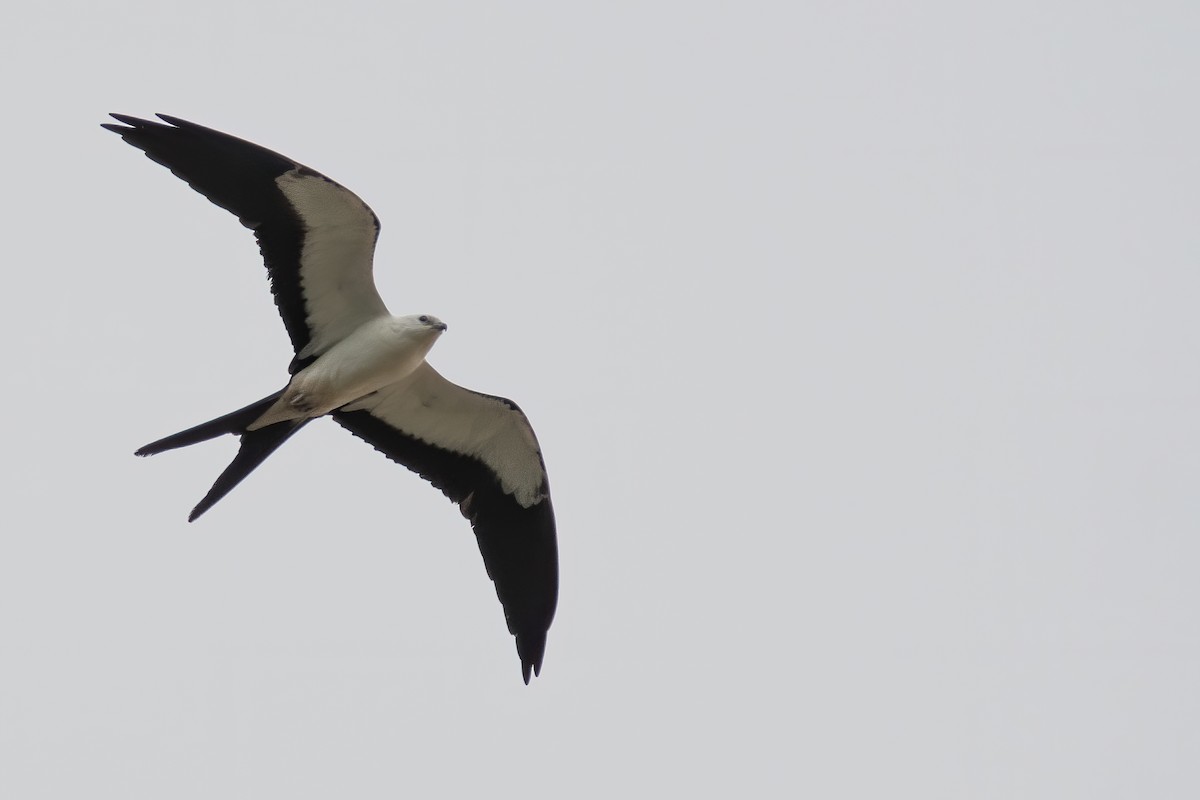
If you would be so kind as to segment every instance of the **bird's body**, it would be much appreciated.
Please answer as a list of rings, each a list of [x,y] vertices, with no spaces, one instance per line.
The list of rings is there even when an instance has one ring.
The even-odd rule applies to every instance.
[[[254,230],[271,279],[271,289],[295,350],[285,388],[244,408],[139,448],[137,455],[150,455],[229,434],[240,436],[239,453],[188,517],[194,520],[214,505],[295,432],[315,418],[327,415],[392,459],[423,476],[455,502],[471,524],[516,642],[525,681],[540,671],[548,629],[554,617],[558,586],[556,527],[541,449],[522,411],[509,400],[464,389],[442,378],[424,359],[447,326],[431,314],[392,316],[375,289],[371,265],[380,223],[368,206],[350,191],[317,172],[271,150],[183,120],[160,115],[164,123],[113,114],[122,125],[104,124]]]
[[[364,322],[346,337],[334,344],[311,363],[294,374],[278,400],[257,420],[247,427],[252,431],[283,421],[319,417],[408,377],[423,363],[425,356],[447,326],[435,317],[428,315],[398,317],[384,315]]]

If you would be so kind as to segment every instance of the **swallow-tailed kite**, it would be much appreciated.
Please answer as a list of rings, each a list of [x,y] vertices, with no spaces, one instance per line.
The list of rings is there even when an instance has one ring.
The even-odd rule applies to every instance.
[[[246,407],[140,448],[136,454],[146,456],[232,433],[240,437],[239,453],[188,517],[193,521],[216,503],[297,430],[325,414],[393,460],[422,476],[455,502],[471,524],[515,641],[525,682],[541,671],[547,632],[555,613],[558,584],[556,529],[543,458],[535,434],[523,413],[513,401],[468,390],[446,380],[425,361],[426,354],[448,326],[433,315],[392,316],[377,292],[372,275],[373,250],[381,225],[371,209],[352,192],[306,166],[250,142],[173,117],[159,114],[160,122],[113,114],[119,124],[103,124],[253,230],[269,273],[272,292],[295,351],[287,387]]]

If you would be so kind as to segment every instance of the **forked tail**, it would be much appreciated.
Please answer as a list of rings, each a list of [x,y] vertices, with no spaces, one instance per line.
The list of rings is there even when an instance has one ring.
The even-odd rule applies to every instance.
[[[307,423],[308,419],[286,421],[248,432],[247,427],[262,415],[281,395],[280,391],[236,411],[148,444],[134,452],[139,456],[147,456],[187,446],[228,434],[240,435],[239,451],[233,460],[221,474],[206,495],[191,512],[188,519],[193,521],[218,502],[293,434]]]

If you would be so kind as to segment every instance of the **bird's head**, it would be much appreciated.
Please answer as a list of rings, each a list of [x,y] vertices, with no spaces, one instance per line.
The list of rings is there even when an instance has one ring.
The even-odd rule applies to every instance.
[[[415,315],[411,318],[416,327],[431,329],[439,334],[447,330],[448,326],[437,317],[432,315],[424,314],[420,315]]]

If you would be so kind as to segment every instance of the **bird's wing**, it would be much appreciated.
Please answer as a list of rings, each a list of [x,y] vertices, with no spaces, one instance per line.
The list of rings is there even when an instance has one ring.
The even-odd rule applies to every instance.
[[[289,158],[233,136],[173,117],[158,114],[163,123],[114,114],[123,125],[105,124],[105,128],[112,130],[219,206],[235,214],[244,225],[254,231],[267,267],[275,300],[297,355],[297,365],[323,352],[367,320],[388,312],[373,282],[372,259],[380,223],[369,207],[348,189]]]
[[[540,671],[548,629],[555,613],[558,588],[556,529],[545,468],[538,442],[524,414],[512,401],[467,390],[444,379],[425,362],[410,377],[331,413],[340,424],[403,466],[421,475],[457,504],[474,529],[487,571],[493,581],[521,660],[524,680]]]

